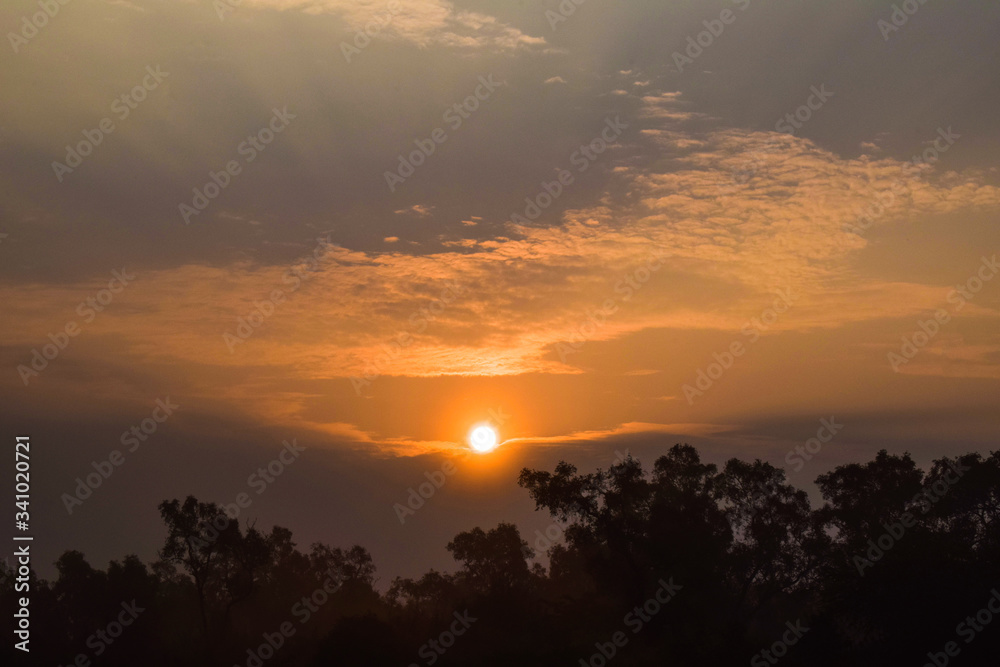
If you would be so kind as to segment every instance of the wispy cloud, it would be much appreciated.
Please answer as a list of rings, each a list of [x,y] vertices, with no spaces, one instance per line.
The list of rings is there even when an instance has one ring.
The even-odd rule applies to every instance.
[[[375,17],[392,14],[392,19],[379,34],[382,38],[406,41],[421,47],[442,46],[460,49],[490,49],[504,51],[543,47],[546,43],[545,38],[531,36],[484,13],[459,9],[449,0],[399,0],[399,12],[391,12],[387,0],[244,0],[244,5],[251,9],[275,9],[285,11],[299,11],[311,14],[332,14],[341,16],[352,29],[363,30]]]

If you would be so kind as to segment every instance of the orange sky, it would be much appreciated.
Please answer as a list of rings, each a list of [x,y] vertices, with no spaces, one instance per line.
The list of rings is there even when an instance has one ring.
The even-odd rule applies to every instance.
[[[482,496],[481,521],[526,509],[512,482],[518,466],[568,458],[607,466],[625,446],[652,457],[677,440],[692,440],[717,459],[732,454],[783,462],[785,452],[813,435],[819,419],[835,415],[848,425],[808,477],[884,446],[930,456],[992,446],[997,430],[1000,214],[995,72],[984,65],[997,47],[986,22],[964,9],[926,5],[901,33],[884,40],[876,21],[889,7],[740,7],[736,21],[683,70],[673,56],[712,14],[700,3],[589,4],[553,30],[544,9],[497,1],[412,0],[394,9],[377,0],[250,0],[220,17],[209,2],[77,1],[2,62],[0,281],[3,420],[9,430],[37,427],[51,438],[48,501],[60,513],[59,495],[163,396],[183,405],[158,434],[165,442],[99,502],[126,498],[155,508],[156,495],[226,495],[272,444],[294,435],[318,452],[309,471],[352,488],[351,513],[336,528],[357,541],[394,542],[379,526],[394,498],[449,456],[468,466],[433,527],[442,534],[470,519],[462,503]],[[489,458],[468,458],[465,437],[472,424],[492,419],[507,444]],[[259,507],[274,520],[320,500],[301,482]],[[115,125],[72,171],[53,170],[108,117]],[[96,516],[57,524],[66,542],[95,529]],[[434,147],[400,183],[385,181],[422,146]],[[952,31],[981,52],[973,64],[950,45]],[[196,216],[183,215],[213,181],[224,182]],[[369,42],[355,37],[376,14],[387,22]],[[146,88],[122,118],[120,97],[138,86]],[[222,467],[174,464],[195,451]],[[24,8],[4,7],[2,24],[17,26]],[[146,76],[156,66],[167,72],[154,86]],[[135,276],[110,285],[114,270]]]

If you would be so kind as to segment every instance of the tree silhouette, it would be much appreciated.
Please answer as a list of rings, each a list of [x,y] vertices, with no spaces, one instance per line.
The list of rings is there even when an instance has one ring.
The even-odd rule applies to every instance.
[[[596,664],[614,654],[615,665],[662,665],[666,661],[710,665],[771,664],[780,649],[782,665],[924,664],[952,641],[965,665],[994,664],[1000,637],[981,611],[1000,603],[1000,452],[940,458],[924,472],[908,454],[878,453],[870,462],[842,465],[816,478],[823,505],[812,510],[806,492],[789,485],[782,470],[762,461],[728,460],[720,471],[687,445],[674,445],[647,470],[631,455],[604,470],[583,473],[564,461],[550,471],[522,469],[517,482],[553,521],[532,547],[511,522],[461,532],[445,545],[459,567],[453,572],[430,571],[417,578],[395,578],[382,593],[372,555],[361,546],[336,547],[318,542],[301,551],[289,530],[276,526],[267,531],[230,521],[218,505],[190,497],[159,504],[166,535],[159,560],[148,565],[132,555],[98,570],[79,551],[67,551],[57,560],[55,582],[32,579],[32,624],[42,642],[31,654],[37,664],[70,664],[82,653],[105,665],[372,665],[510,665]],[[111,643],[94,642],[132,601],[143,613]],[[16,595],[14,570],[0,563],[0,596],[13,607]],[[664,585],[681,586],[669,603],[655,602]],[[803,628],[793,646],[781,643],[791,627]],[[547,555],[548,567],[532,560]]]
[[[203,632],[207,636],[209,631],[207,594],[213,584],[220,583],[223,574],[218,566],[224,546],[233,543],[232,533],[239,529],[215,503],[201,503],[192,496],[188,496],[182,505],[177,499],[160,503],[159,510],[168,532],[165,543],[159,554],[163,560],[182,566],[194,582]]]
[[[462,574],[472,588],[483,594],[504,594],[526,587],[530,579],[530,571],[527,561],[534,557],[534,552],[522,538],[516,526],[509,523],[500,523],[497,527],[485,532],[480,527],[458,534],[446,547],[456,560],[461,561],[463,565]]]

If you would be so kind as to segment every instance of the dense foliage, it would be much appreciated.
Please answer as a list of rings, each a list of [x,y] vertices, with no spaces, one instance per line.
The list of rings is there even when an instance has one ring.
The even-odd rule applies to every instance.
[[[301,551],[288,530],[276,526],[268,532],[229,521],[218,506],[191,497],[159,505],[167,534],[157,562],[146,565],[133,555],[97,570],[77,551],[68,551],[57,561],[58,579],[34,582],[32,664],[71,665],[80,653],[99,665],[383,666],[432,665],[771,665],[924,665],[934,654],[964,665],[996,664],[1000,639],[1000,615],[992,626],[980,615],[1000,587],[1000,452],[941,459],[925,472],[907,455],[880,453],[869,463],[844,465],[816,479],[825,503],[813,510],[806,493],[787,484],[784,472],[762,461],[729,460],[722,470],[702,462],[695,448],[677,444],[647,471],[631,456],[606,470],[584,474],[563,462],[552,471],[522,470],[518,483],[552,519],[552,527],[527,541],[511,523],[460,533],[446,547],[460,565],[454,574],[431,571],[416,580],[397,578],[381,593],[371,556],[363,547],[335,548],[320,543]],[[6,567],[1,575],[5,609],[13,609],[13,573]],[[130,621],[117,638],[109,637],[109,624],[120,617]],[[548,569],[532,562],[540,550],[548,551]],[[943,652],[954,641],[957,658]]]

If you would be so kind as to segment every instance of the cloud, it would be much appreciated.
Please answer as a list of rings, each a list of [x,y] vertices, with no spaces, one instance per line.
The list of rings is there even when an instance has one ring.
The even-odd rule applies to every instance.
[[[607,429],[574,432],[565,435],[509,439],[503,445],[542,446],[564,446],[575,443],[596,442],[612,442],[629,436],[658,435],[705,437],[720,434],[735,430],[737,426],[701,423],[687,423],[665,424],[634,422],[629,422]]]
[[[397,215],[410,215],[420,217],[430,217],[435,206],[429,206],[418,204],[416,204],[408,208],[400,209],[393,211]]]
[[[139,355],[225,366],[243,364],[247,353],[260,365],[280,365],[309,378],[370,374],[383,348],[411,328],[412,342],[381,374],[417,376],[579,371],[553,356],[553,347],[570,339],[606,299],[617,299],[620,307],[589,339],[609,340],[647,328],[701,328],[737,331],[748,315],[760,311],[774,290],[791,288],[804,296],[795,313],[776,327],[794,329],[840,326],[849,321],[916,315],[941,302],[941,287],[897,282],[853,282],[846,271],[868,240],[843,230],[878,193],[907,173],[903,162],[891,159],[842,159],[808,141],[785,135],[727,129],[694,134],[682,128],[689,118],[653,112],[643,140],[659,145],[665,133],[673,137],[673,172],[632,165],[615,175],[630,194],[626,201],[565,212],[562,226],[551,228],[509,226],[506,236],[448,242],[443,251],[420,255],[395,252],[359,252],[329,245],[301,291],[292,295],[237,354],[228,355],[221,336],[254,309],[254,302],[281,285],[288,269],[235,264],[222,267],[186,266],[157,272],[133,288],[140,303],[126,311],[108,312],[107,327],[130,341],[126,348]],[[914,181],[909,192],[877,225],[919,214],[946,214],[977,208],[1000,209],[1000,189],[981,183],[974,175],[945,174]],[[56,313],[67,289],[5,291],[13,319],[23,322],[44,303]],[[626,301],[622,282],[655,257],[669,257],[662,271]],[[766,146],[769,150],[752,179],[734,184],[732,174]],[[461,285],[464,294],[431,316],[426,311],[450,285]],[[396,213],[427,217],[431,208],[418,204]],[[647,101],[648,106],[661,107],[664,95]],[[717,306],[722,297],[729,303],[724,313]]]
[[[275,420],[300,420],[309,394],[300,387],[352,377],[464,377],[586,373],[577,356],[560,354],[560,346],[617,341],[647,330],[734,332],[772,302],[774,290],[794,290],[795,309],[774,325],[768,334],[842,328],[852,323],[915,319],[941,305],[947,285],[857,276],[856,261],[880,231],[920,216],[955,216],[1000,210],[1000,191],[973,171],[940,173],[929,167],[915,180],[904,161],[893,158],[845,158],[800,137],[712,125],[675,93],[647,94],[637,115],[638,133],[605,158],[611,179],[590,205],[566,209],[558,226],[507,226],[485,237],[450,239],[422,255],[393,249],[360,251],[330,244],[300,250],[303,259],[288,265],[260,265],[243,259],[215,265],[195,264],[148,270],[74,342],[74,363],[104,368],[110,349],[120,364],[176,375],[183,369],[184,382],[205,397],[253,408],[254,413]],[[25,362],[50,333],[76,317],[72,307],[101,285],[80,283],[0,287],[11,322],[0,343],[13,352],[12,365]],[[996,341],[975,339],[947,351],[948,371],[924,365],[925,372],[1000,377]],[[910,186],[863,237],[844,230],[875,197],[903,177]],[[66,365],[39,378],[38,383],[78,384]],[[396,210],[397,215],[430,216],[429,203]],[[980,321],[995,321],[996,313],[985,306],[965,312]],[[230,351],[224,335],[239,335],[248,332]],[[231,378],[253,372],[254,381],[232,382]],[[921,363],[941,360],[931,352]],[[467,212],[454,219],[475,221]],[[884,341],[899,340],[891,330]]]
[[[423,48],[437,46],[461,49],[488,49],[500,51],[510,51],[543,47],[546,43],[544,38],[530,36],[483,13],[458,9],[453,3],[446,0],[400,0],[396,3],[379,0],[245,0],[244,5],[251,8],[287,11],[299,11],[314,15],[329,14],[340,16],[355,31],[369,31],[381,37],[409,42]]]

